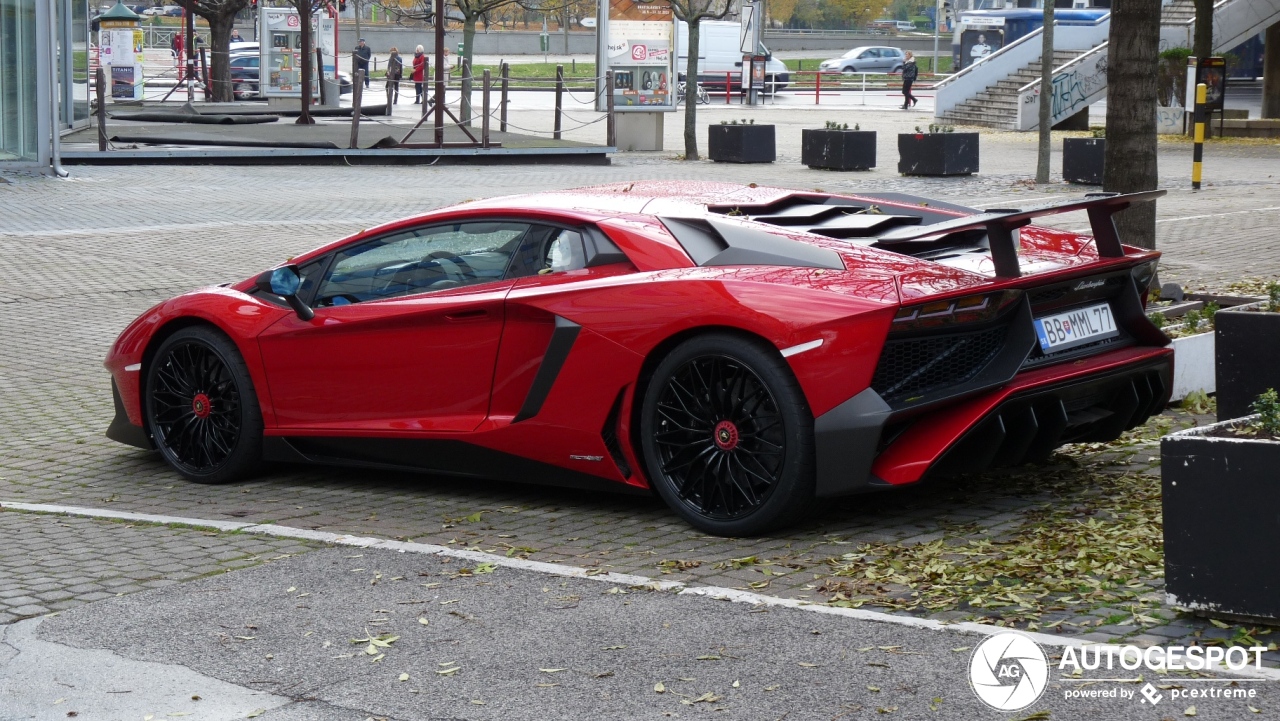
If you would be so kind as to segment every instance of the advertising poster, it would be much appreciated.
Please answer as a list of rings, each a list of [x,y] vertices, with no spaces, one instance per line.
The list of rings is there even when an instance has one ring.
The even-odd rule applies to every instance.
[[[674,57],[673,46],[675,26],[670,6],[665,0],[607,0],[607,14],[604,20],[605,31],[599,35],[604,39],[602,52],[604,68],[614,70],[613,87],[606,90],[614,95],[615,108],[621,110],[630,109],[656,111],[673,110],[675,97],[673,83]]]
[[[299,15],[290,8],[262,8],[260,15],[261,61],[262,95],[269,97],[300,97],[302,52],[301,21]],[[315,28],[317,18],[313,18],[312,43],[323,51],[326,75],[332,71],[332,40],[333,25],[331,19],[321,19],[319,28]],[[319,97],[319,86],[317,69],[313,68],[312,96]]]
[[[135,96],[135,69],[133,65],[118,66],[112,65],[110,69],[110,89],[112,99],[132,100]]]
[[[961,69],[968,67],[1000,49],[1003,45],[1003,31],[998,29],[967,29],[961,35]]]
[[[1200,60],[1197,69],[1196,85],[1202,83],[1206,85],[1206,108],[1210,110],[1220,110],[1224,109],[1226,73],[1224,57],[1208,57]]]

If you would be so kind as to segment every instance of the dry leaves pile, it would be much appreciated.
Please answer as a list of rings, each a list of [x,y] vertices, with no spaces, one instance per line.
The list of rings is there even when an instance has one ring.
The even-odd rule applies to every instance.
[[[1105,605],[1124,609],[1107,622],[1144,626],[1166,622],[1152,613],[1160,604],[1159,584],[1163,574],[1163,541],[1159,478],[1156,474],[1126,473],[1117,459],[1149,446],[1174,423],[1169,417],[1160,417],[1111,444],[1086,444],[1068,448],[1057,457],[1058,465],[1048,468],[1027,467],[1011,474],[978,477],[962,483],[972,492],[1004,496],[1021,494],[1047,496],[1049,501],[1022,513],[1014,528],[990,531],[976,524],[944,526],[942,539],[918,544],[877,543],[860,545],[855,552],[826,560],[834,571],[818,588],[832,605],[851,607],[871,605],[912,612],[971,611],[978,620],[1040,628],[1043,614],[1058,612],[1060,625],[1069,616]]]

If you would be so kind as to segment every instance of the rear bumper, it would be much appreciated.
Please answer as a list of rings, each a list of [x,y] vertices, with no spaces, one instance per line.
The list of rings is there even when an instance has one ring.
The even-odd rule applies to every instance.
[[[951,475],[982,470],[989,467],[1016,465],[1047,456],[1054,448],[1073,442],[1112,440],[1160,411],[1170,397],[1173,368],[1172,348],[1130,347],[1064,364],[1024,371],[1000,389],[924,415],[894,438],[871,465],[871,477],[893,486],[916,482],[926,475]]]

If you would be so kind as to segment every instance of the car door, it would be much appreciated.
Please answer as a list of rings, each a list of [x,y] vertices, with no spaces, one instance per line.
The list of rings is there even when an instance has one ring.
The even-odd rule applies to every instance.
[[[282,428],[322,430],[327,432],[466,431],[475,429],[487,415],[495,363],[504,321],[504,298],[515,281],[506,275],[510,261],[531,227],[525,223],[494,220],[428,225],[354,243],[323,260],[324,269],[304,268],[304,300],[314,305],[315,317],[307,321],[291,314],[258,336],[278,426]]]
[[[860,54],[855,62],[854,67],[855,71],[860,72],[873,72],[875,71],[879,53],[874,49],[867,49]]]

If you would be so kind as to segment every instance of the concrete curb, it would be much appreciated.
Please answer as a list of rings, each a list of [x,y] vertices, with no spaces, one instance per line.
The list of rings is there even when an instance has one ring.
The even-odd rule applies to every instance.
[[[969,622],[950,623],[861,609],[836,607],[721,587],[707,586],[689,586],[681,582],[663,581],[633,574],[601,573],[586,568],[514,558],[489,553],[450,548],[443,546],[310,530],[272,524],[241,523],[50,504],[0,501],[0,509],[103,519],[125,520],[164,525],[178,525],[313,541],[327,544],[449,557],[564,577],[580,578],[726,601],[792,609],[879,623],[886,623],[915,628],[990,636],[1015,629]],[[1125,644],[1102,644],[1054,634],[1019,631],[1043,646],[1061,648],[1080,648],[1098,646],[1120,646]],[[1233,670],[1223,665],[1214,672],[1238,677],[1280,681],[1280,669],[1263,668],[1259,669]]]

